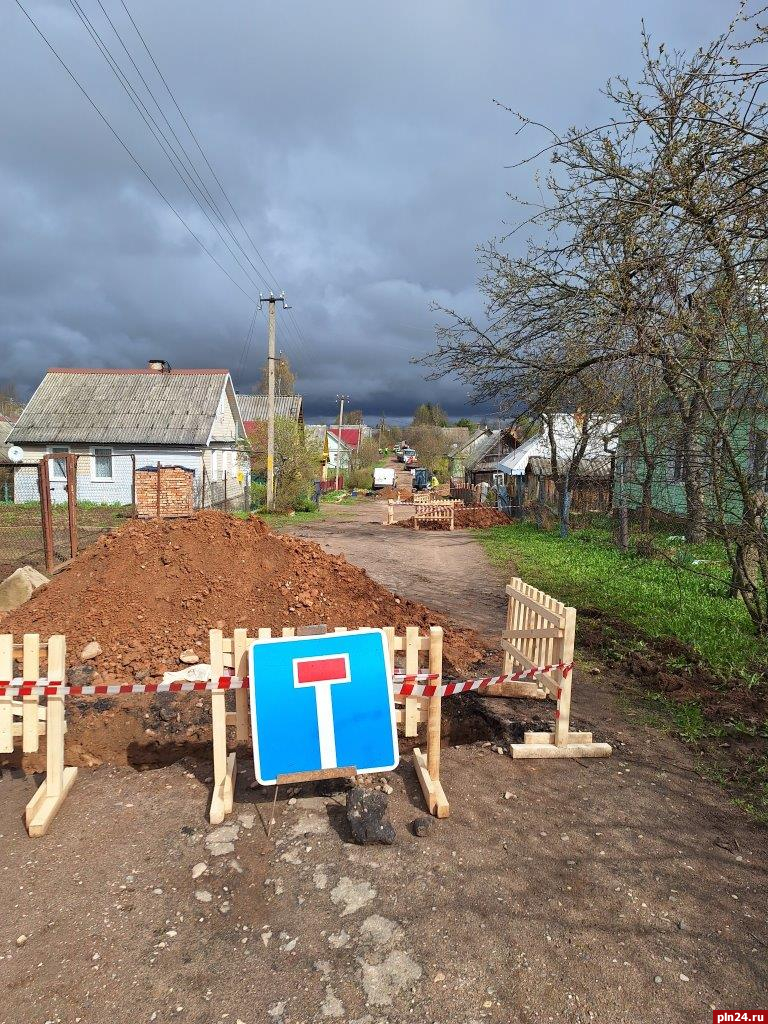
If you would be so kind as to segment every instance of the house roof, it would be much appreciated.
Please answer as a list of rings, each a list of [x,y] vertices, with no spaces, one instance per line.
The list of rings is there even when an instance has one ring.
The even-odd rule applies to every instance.
[[[268,396],[252,394],[237,394],[237,400],[243,419],[246,432],[251,432],[257,423],[266,422],[268,417]],[[297,395],[275,396],[275,414],[277,418],[294,420],[299,423],[303,422],[303,397]]]
[[[597,457],[583,458],[579,463],[577,477],[581,479],[609,480],[611,476],[612,460],[610,454]],[[533,456],[528,459],[528,468],[533,475],[548,477],[552,475],[551,460],[549,456]],[[558,458],[558,473],[564,473],[570,464],[570,459]]]
[[[184,369],[161,372],[143,369],[79,369],[55,368],[49,370],[22,413],[8,440],[9,444],[95,443],[203,445],[208,444],[223,392],[227,389],[233,402],[236,421],[240,419],[229,373],[226,369]]]
[[[527,439],[515,450],[499,460],[496,468],[507,474],[516,475],[524,475],[529,467],[533,472],[548,476],[550,470],[534,469],[534,460],[540,459],[549,464],[551,457],[550,439],[547,430],[542,428],[539,434]],[[581,429],[576,416],[566,413],[554,414],[553,427],[556,449],[559,459],[565,459],[576,450],[581,438]],[[609,453],[615,450],[616,440],[614,436],[616,421],[607,419],[594,424],[585,452],[584,459],[590,461],[603,459],[606,455],[606,448]]]
[[[332,434],[335,438],[340,438],[343,443],[351,448],[358,448],[363,434],[363,429],[362,425],[355,425],[353,426],[342,426],[340,429],[337,425],[328,427],[328,432]]]
[[[463,450],[468,452],[464,462],[465,469],[470,470],[474,469],[483,459],[486,454],[490,451],[497,442],[502,434],[502,430],[498,429],[488,429],[482,431],[474,436],[465,447]]]

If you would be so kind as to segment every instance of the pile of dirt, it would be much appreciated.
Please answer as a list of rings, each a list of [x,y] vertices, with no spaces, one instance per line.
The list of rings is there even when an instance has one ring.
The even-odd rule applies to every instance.
[[[208,659],[208,629],[221,628],[229,635],[235,627],[258,628],[321,624],[350,627],[374,626],[441,625],[445,628],[446,671],[463,672],[482,657],[482,643],[474,632],[453,628],[443,617],[421,605],[396,597],[342,557],[326,553],[319,545],[292,536],[273,533],[261,519],[240,520],[212,510],[187,519],[135,521],[99,539],[25,605],[2,618],[2,631],[66,634],[71,663],[90,640],[98,642],[103,652],[92,661],[95,681],[158,680],[165,671],[183,668],[178,657],[189,648],[205,663]]]
[[[495,508],[478,506],[468,507],[457,506],[454,512],[454,529],[481,529],[501,525],[509,525],[511,521],[504,513]],[[450,530],[448,520],[434,520],[432,521],[420,521],[419,530],[444,531]],[[415,519],[411,517],[397,522],[393,525],[408,528],[414,528]]]

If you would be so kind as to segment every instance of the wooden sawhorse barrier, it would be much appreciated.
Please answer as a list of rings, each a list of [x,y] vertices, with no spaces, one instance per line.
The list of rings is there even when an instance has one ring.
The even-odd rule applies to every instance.
[[[454,501],[426,501],[414,503],[414,529],[419,531],[421,522],[447,522],[449,531],[454,531]]]
[[[506,588],[508,599],[506,627],[502,634],[502,646],[504,653],[503,674],[529,670],[537,666],[552,665],[550,673],[539,673],[535,681],[507,682],[488,687],[483,693],[490,696],[553,698],[557,704],[553,733],[526,731],[523,744],[512,744],[511,751],[513,758],[572,758],[610,756],[612,749],[608,743],[595,743],[590,732],[571,732],[570,725],[576,610],[525,583],[519,578],[513,578]]]
[[[64,739],[66,731],[64,695],[46,697],[44,706],[37,695],[23,696],[20,700],[14,699],[10,692],[0,697],[0,753],[13,753],[14,741],[21,740],[22,753],[36,753],[39,749],[39,737],[46,736],[46,777],[25,808],[25,823],[30,837],[44,836],[55,815],[64,801],[77,776],[77,767],[64,767]],[[22,679],[37,682],[40,677],[40,649],[47,651],[47,677],[49,682],[64,684],[66,675],[66,641],[63,635],[52,635],[46,643],[41,643],[39,634],[24,634],[22,644],[14,644],[12,634],[1,634],[0,639],[0,681],[9,682],[14,678],[14,650],[22,653]]]
[[[406,737],[416,736],[419,724],[426,723],[426,755],[418,747],[413,750],[414,766],[429,812],[439,818],[448,817],[449,805],[440,781],[441,696],[439,692],[433,697],[395,696],[396,720]],[[228,752],[227,727],[234,726],[236,743],[244,743],[251,739],[248,692],[244,688],[235,691],[235,710],[228,712],[226,706],[226,690],[211,691],[213,747],[213,791],[210,809],[210,823],[219,825],[232,810],[236,777],[236,752]],[[428,635],[421,635],[417,626],[406,627],[404,636],[396,634],[393,627],[384,628],[389,647],[390,663],[394,674],[414,675],[422,669],[439,677],[433,682],[442,683],[443,627],[430,627]],[[242,678],[248,676],[248,648],[253,639],[243,628],[234,630],[232,638],[225,638],[221,630],[210,630],[210,652],[211,678],[215,680],[230,673]],[[301,631],[286,626],[280,634],[285,637],[301,636]],[[260,640],[273,636],[271,628],[258,628],[256,635]],[[339,627],[332,632],[343,633],[347,629]]]

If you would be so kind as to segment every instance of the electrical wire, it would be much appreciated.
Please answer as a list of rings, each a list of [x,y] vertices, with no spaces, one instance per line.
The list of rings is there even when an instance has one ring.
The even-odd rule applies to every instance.
[[[21,0],[14,0],[18,7],[66,73],[137,168],[153,189],[206,254],[238,289],[244,295],[252,302],[256,302],[255,298],[241,286],[205,244],[171,202],[120,135],[77,77],[21,2]]]

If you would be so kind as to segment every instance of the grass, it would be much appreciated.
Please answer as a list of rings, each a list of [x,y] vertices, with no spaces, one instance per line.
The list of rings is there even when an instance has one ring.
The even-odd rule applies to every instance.
[[[322,511],[314,510],[289,513],[285,512],[268,512],[262,509],[255,509],[252,513],[240,512],[234,513],[237,518],[249,519],[251,514],[256,514],[266,522],[274,529],[278,530],[288,525],[294,525],[306,522],[312,522],[317,520],[322,517]]]
[[[529,524],[516,524],[477,532],[492,561],[514,571],[529,583],[578,608],[591,607],[627,622],[649,637],[673,637],[694,649],[714,671],[744,675],[768,661],[768,643],[756,637],[742,602],[727,597],[728,570],[719,547],[714,542],[698,546],[682,545],[678,538],[667,545],[667,557],[646,558],[631,552],[624,554],[617,549],[607,529],[589,528],[563,538]]]
[[[714,721],[705,715],[701,702],[695,699],[679,701],[659,692],[647,691],[641,694],[623,694],[618,696],[618,705],[631,721],[643,724],[680,738],[697,754],[695,765],[698,774],[726,788],[730,793],[734,803],[762,825],[768,825],[768,757],[758,748],[744,756],[734,758],[728,755],[732,746],[742,739],[768,738],[768,721],[761,724],[732,718],[722,721]]]

